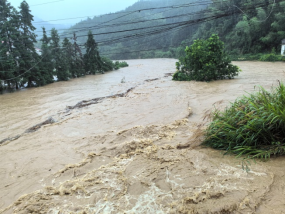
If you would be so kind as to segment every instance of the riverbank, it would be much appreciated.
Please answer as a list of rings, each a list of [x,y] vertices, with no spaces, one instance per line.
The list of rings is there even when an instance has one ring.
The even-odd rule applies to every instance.
[[[219,151],[198,147],[202,137],[201,132],[206,124],[205,116],[213,109],[213,104],[221,108],[246,92],[254,92],[254,85],[260,85],[268,89],[284,79],[283,63],[235,62],[244,71],[235,79],[208,83],[188,82],[173,82],[168,74],[175,72],[175,59],[153,59],[151,60],[128,60],[129,67],[103,75],[83,78],[1,96],[0,110],[5,116],[0,118],[0,140],[20,135],[18,139],[5,141],[0,147],[1,179],[0,209],[4,213],[52,213],[84,213],[168,213],[220,213],[224,212],[235,213],[282,213],[285,207],[283,197],[285,183],[282,178],[283,174],[282,166],[285,161],[283,157],[251,165],[252,171],[248,174],[241,169],[239,160],[229,156],[223,156]],[[53,123],[43,124],[30,133],[25,131],[51,118]],[[124,77],[125,83],[121,81]]]

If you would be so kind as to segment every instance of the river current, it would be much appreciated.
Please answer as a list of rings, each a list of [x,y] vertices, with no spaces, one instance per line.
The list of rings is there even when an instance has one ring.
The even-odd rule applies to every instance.
[[[128,60],[129,67],[99,75],[89,76],[64,82],[57,82],[44,87],[27,89],[13,93],[0,95],[0,169],[0,213],[222,213],[282,213],[285,208],[284,196],[285,192],[284,172],[283,168],[285,161],[284,157],[274,158],[267,162],[259,162],[252,164],[249,174],[242,170],[240,161],[230,156],[223,156],[221,152],[199,146],[203,138],[202,134],[209,121],[207,117],[214,107],[223,108],[240,96],[257,90],[258,85],[268,89],[285,79],[284,63],[244,62],[233,62],[243,70],[239,76],[232,80],[217,81],[208,83],[192,82],[172,82],[170,74],[175,72],[175,59],[150,59],[148,60]]]

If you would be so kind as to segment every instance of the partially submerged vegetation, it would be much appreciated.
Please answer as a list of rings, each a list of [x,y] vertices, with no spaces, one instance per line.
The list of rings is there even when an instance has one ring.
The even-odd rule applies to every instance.
[[[274,47],[270,53],[262,54],[261,53],[257,54],[253,54],[237,55],[232,55],[230,56],[231,60],[236,61],[261,61],[274,62],[278,61],[285,62],[285,56],[280,55],[279,52],[277,55],[275,47]]]
[[[0,19],[0,23],[5,23],[0,26],[0,91],[5,90],[10,90],[19,89],[25,87],[37,87],[52,83],[55,81],[66,81],[70,79],[98,73],[103,73],[128,66],[126,62],[114,62],[107,58],[100,56],[98,44],[95,40],[93,33],[89,30],[88,36],[83,45],[77,45],[77,37],[74,32],[72,42],[67,38],[60,38],[57,30],[53,28],[49,37],[44,27],[41,41],[41,49],[36,49],[35,45],[36,41],[35,28],[32,23],[33,19],[28,3],[24,0],[21,4],[19,13],[7,0],[0,1],[0,7],[2,11]],[[80,46],[84,46],[84,51],[81,50]]]
[[[117,70],[120,68],[127,67],[129,66],[127,62],[123,61],[122,62],[116,61],[114,64],[114,69]]]
[[[269,92],[261,87],[258,93],[249,95],[238,99],[229,107],[222,111],[216,110],[213,114],[213,120],[207,129],[203,144],[210,147],[221,150],[225,150],[227,154],[234,154],[238,157],[242,156],[249,159],[256,158],[268,159],[273,155],[283,155],[285,151],[285,87],[282,82],[278,87]]]
[[[270,93],[261,87],[258,93],[249,95],[238,99],[229,107],[223,111],[215,110],[213,114],[213,120],[205,132],[205,140],[202,144],[213,148],[226,151],[226,154],[234,154],[239,157],[245,155],[245,159],[260,158],[267,159],[274,155],[283,155],[285,151],[285,85],[282,83]],[[186,56],[180,59],[177,63],[177,71],[173,76],[173,80],[184,81],[189,81],[193,80],[200,81],[207,81],[223,79],[230,79],[237,75],[241,71],[238,67],[231,64],[229,57],[225,54],[224,47],[224,43],[220,41],[218,36],[214,34],[207,40],[195,40],[194,44],[190,47],[186,47]],[[271,54],[261,56],[260,61],[277,61],[278,57],[273,50]]]
[[[225,79],[231,79],[238,75],[240,71],[238,67],[232,64],[229,58],[226,54],[224,50],[224,43],[219,39],[218,35],[213,34],[209,39],[205,40],[195,40],[193,45],[185,49],[186,56],[181,58],[176,64],[177,72],[173,76],[173,80],[184,81],[189,81],[193,80],[200,81],[207,81]]]

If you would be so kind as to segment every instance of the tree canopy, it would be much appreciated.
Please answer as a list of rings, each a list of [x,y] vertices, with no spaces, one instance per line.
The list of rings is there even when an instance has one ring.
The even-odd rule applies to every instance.
[[[224,49],[224,44],[215,33],[209,39],[205,40],[195,40],[193,44],[189,47],[187,46],[185,50],[186,56],[182,58],[177,63],[177,73],[174,74],[173,79],[181,81],[186,80],[207,81],[224,79],[226,78],[230,79],[238,75],[239,71],[238,67],[231,64],[229,57],[225,54]]]
[[[64,81],[83,76],[87,74],[94,74],[99,72],[103,73],[107,71],[117,69],[118,65],[106,58],[102,61],[99,53],[98,46],[90,30],[86,44],[86,52],[84,58],[77,42],[77,37],[75,33],[73,36],[73,43],[67,38],[62,39],[56,29],[52,29],[49,37],[44,27],[41,40],[41,49],[35,47],[37,41],[35,31],[36,29],[33,25],[33,17],[28,4],[25,0],[21,3],[18,11],[6,0],[0,1],[0,90],[9,89],[18,89],[24,87],[42,86],[57,81]]]

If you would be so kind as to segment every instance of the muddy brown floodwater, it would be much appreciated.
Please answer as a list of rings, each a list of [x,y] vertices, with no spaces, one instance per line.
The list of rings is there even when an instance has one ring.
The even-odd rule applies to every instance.
[[[55,83],[44,87],[25,90],[0,96],[0,213],[47,213],[51,214],[88,213],[141,213],[261,213],[285,213],[285,202],[284,157],[274,158],[269,161],[252,163],[250,172],[246,173],[241,168],[240,161],[231,156],[223,156],[221,152],[199,146],[202,139],[201,131],[205,128],[207,121],[202,119],[215,107],[222,108],[246,92],[253,92],[256,85],[261,85],[267,89],[285,79],[284,63],[245,62],[234,62],[244,71],[235,79],[208,83],[192,82],[173,82],[167,74],[175,72],[175,59],[153,59],[151,60],[129,60],[129,67],[102,75],[90,76],[66,82]]]

